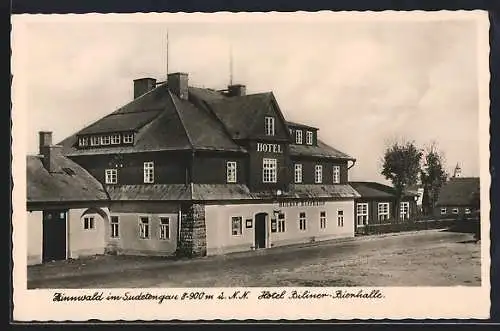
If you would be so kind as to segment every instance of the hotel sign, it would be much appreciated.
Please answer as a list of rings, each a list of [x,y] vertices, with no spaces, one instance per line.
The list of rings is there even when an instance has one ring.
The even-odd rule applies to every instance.
[[[320,206],[324,206],[325,202],[324,201],[312,200],[305,200],[301,201],[293,201],[279,202],[279,207],[305,207]]]
[[[280,144],[270,143],[257,143],[256,148],[257,152],[261,152],[278,153],[283,153],[282,149]]]

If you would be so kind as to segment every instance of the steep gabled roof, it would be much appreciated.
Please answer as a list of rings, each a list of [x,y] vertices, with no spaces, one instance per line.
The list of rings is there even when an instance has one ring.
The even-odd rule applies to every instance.
[[[226,98],[217,100],[207,100],[207,102],[217,117],[225,126],[234,139],[244,139],[249,137],[254,127],[254,123],[265,113],[272,107],[270,93],[262,93],[256,94]]]
[[[172,97],[174,104],[191,144],[195,150],[213,150],[236,151],[243,151],[245,150],[235,143],[227,134],[223,125],[215,119],[205,110],[195,106],[189,101],[183,100],[172,94]]]
[[[231,140],[224,131],[222,125],[214,118],[207,113],[188,102],[180,99],[169,91],[166,85],[160,85],[151,91],[139,97],[117,110],[67,138],[59,144],[63,146],[65,155],[73,156],[78,155],[102,154],[173,150],[189,150],[193,149],[208,150],[240,151],[244,150]],[[134,146],[105,147],[80,149],[76,147],[78,134],[118,132],[129,130],[136,130],[136,136]]]
[[[377,199],[375,198],[387,199],[387,198],[391,199],[395,198],[395,189],[390,186],[375,182],[362,182],[357,181],[348,183],[361,195],[361,198],[372,198]],[[407,198],[414,197],[416,194],[406,191],[403,196]]]
[[[281,139],[287,140],[291,139],[287,128],[291,125],[316,129],[310,126],[285,121],[272,92],[230,97],[212,89],[189,87],[189,101],[180,99],[169,91],[167,84],[162,84],[62,141],[63,153],[68,156],[178,150],[246,151],[233,140],[249,138],[263,119],[264,114],[275,113],[279,119],[276,130],[282,130]],[[77,148],[77,139],[79,134],[94,134],[118,132],[131,131],[136,132],[134,146],[115,146],[81,149]],[[291,155],[354,160],[354,158],[318,140],[317,146],[299,145],[290,145]]]
[[[464,177],[462,178],[452,178],[443,185],[440,191],[439,197],[436,206],[469,206],[477,204],[479,200],[480,190],[480,179],[476,177]]]
[[[52,157],[58,168],[63,170],[59,173],[49,173],[44,167],[40,156],[27,156],[27,203],[40,202],[71,202],[94,201],[107,201],[108,197],[102,185],[83,168],[66,157],[60,155]]]

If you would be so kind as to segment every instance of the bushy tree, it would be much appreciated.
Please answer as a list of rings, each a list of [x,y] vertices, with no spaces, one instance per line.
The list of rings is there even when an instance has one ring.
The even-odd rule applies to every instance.
[[[430,214],[437,201],[441,187],[446,182],[448,175],[445,169],[444,158],[443,154],[439,152],[436,143],[432,143],[425,151],[424,154],[423,163],[420,175],[421,182],[424,190],[422,204],[424,214]]]
[[[396,200],[393,212],[395,219],[399,219],[399,208],[402,197],[407,187],[417,183],[421,169],[420,166],[422,155],[422,151],[416,147],[415,142],[396,142],[387,147],[384,154],[381,174],[387,179],[391,181],[395,190]]]

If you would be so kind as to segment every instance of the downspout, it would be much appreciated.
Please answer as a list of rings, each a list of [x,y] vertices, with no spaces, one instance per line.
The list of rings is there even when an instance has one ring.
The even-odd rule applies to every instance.
[[[192,182],[192,177],[194,158],[194,149],[192,149],[190,162],[186,168],[185,183],[185,184],[187,188],[189,184],[191,199],[192,201],[192,191],[193,187]],[[181,239],[182,219],[182,202],[180,203],[178,214],[178,240],[177,245],[179,245]]]
[[[182,221],[181,223],[182,217],[182,202],[179,207],[178,214],[178,223],[177,246],[178,247],[180,242],[181,236],[181,227]]]

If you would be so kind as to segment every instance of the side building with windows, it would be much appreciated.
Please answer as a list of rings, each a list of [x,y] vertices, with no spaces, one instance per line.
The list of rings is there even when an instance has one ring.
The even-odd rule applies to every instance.
[[[464,219],[477,217],[480,207],[480,179],[477,177],[452,177],[442,186],[439,195],[433,214],[439,218],[454,219]]]
[[[152,77],[134,80],[134,100],[60,142],[65,155],[85,169],[104,185],[109,197],[110,227],[107,250],[122,254],[146,254],[163,255],[178,254],[187,256],[210,255],[343,237],[354,236],[354,199],[360,196],[348,183],[348,169],[355,164],[354,158],[322,142],[318,136],[318,128],[286,121],[273,93],[246,94],[245,85],[232,85],[223,91],[189,86],[186,73],[171,73],[166,82],[157,82]]]
[[[27,261],[28,265],[105,253],[110,229],[108,203],[108,197],[102,184],[80,166],[61,154],[62,146],[52,146],[52,132],[39,132],[39,154],[27,156],[27,230]]]
[[[351,185],[361,196],[355,200],[355,232],[362,232],[364,227],[371,224],[380,224],[389,223],[397,221],[402,222],[410,220],[415,217],[417,210],[417,203],[418,195],[413,192],[406,192],[401,199],[398,211],[398,215],[394,215],[396,200],[395,192],[393,187],[375,182],[350,182]]]

